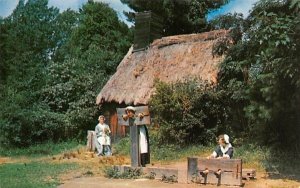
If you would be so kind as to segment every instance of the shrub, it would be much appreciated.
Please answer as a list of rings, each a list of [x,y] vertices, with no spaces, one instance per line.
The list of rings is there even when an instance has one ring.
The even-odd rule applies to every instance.
[[[157,135],[159,142],[167,144],[175,144],[184,145],[196,143],[207,144],[215,140],[216,135],[225,130],[229,133],[229,127],[224,126],[227,117],[224,103],[222,100],[223,93],[217,92],[215,86],[201,80],[192,79],[188,79],[184,81],[172,84],[168,84],[158,81],[155,82],[156,94],[151,99],[149,103],[150,105],[151,112],[155,118],[152,120],[159,125],[159,130]]]
[[[11,108],[7,108],[2,115],[3,120],[0,121],[0,130],[2,134],[1,144],[6,145],[29,146],[30,144],[43,142],[47,140],[59,141],[61,135],[64,135],[65,128],[67,124],[66,122],[65,115],[61,114],[50,112],[43,106],[39,106],[35,105],[32,109],[17,109],[13,113]]]

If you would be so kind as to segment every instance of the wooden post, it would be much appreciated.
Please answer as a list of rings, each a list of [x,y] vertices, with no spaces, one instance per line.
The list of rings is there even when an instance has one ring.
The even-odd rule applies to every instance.
[[[90,151],[95,151],[95,141],[96,137],[95,135],[95,131],[88,130],[87,137],[87,150]]]
[[[123,119],[122,114],[123,116],[126,112],[126,108],[117,108],[118,120],[118,122],[119,126],[126,125],[126,126],[130,126],[130,130],[131,148],[131,167],[137,167],[141,166],[140,152],[139,149],[139,125],[151,124],[150,123],[150,118],[148,106],[141,106],[139,107],[135,107],[135,117],[127,119]],[[142,118],[137,117],[138,113],[143,113],[145,116]]]
[[[134,124],[134,119],[129,118],[130,131],[131,147],[131,166],[134,167],[139,167],[141,165],[140,162],[139,145],[139,127],[135,125]]]
[[[192,182],[196,181],[196,176],[198,172],[198,158],[192,157],[188,157],[188,165],[187,169],[188,169],[187,181],[188,183],[192,183]]]

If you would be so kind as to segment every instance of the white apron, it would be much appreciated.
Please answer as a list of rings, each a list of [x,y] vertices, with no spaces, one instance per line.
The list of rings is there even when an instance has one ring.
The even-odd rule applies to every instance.
[[[140,153],[148,153],[148,143],[146,133],[145,127],[144,126],[140,126],[139,128],[140,132],[139,139],[140,137],[139,142],[140,140],[139,146],[140,144]]]

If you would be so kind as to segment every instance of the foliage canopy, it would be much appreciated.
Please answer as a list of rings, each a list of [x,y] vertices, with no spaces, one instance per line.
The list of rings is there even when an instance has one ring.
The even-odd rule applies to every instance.
[[[125,3],[136,12],[151,11],[161,18],[163,26],[163,31],[165,36],[172,35],[181,34],[185,34],[205,31],[207,28],[206,14],[210,11],[218,8],[228,2],[228,0],[150,0],[152,1],[144,0],[121,0],[121,2]],[[128,12],[126,15],[130,21],[134,21],[134,16]]]
[[[248,139],[272,146],[291,147],[291,143],[299,143],[298,134],[300,130],[300,53],[300,0],[262,0],[256,4],[246,19],[239,14],[228,14],[206,23],[205,18],[207,12],[224,4],[226,0],[204,1],[194,0],[186,1],[164,0],[151,1],[137,0],[133,1],[121,0],[136,11],[151,10],[163,18],[165,34],[169,35],[204,31],[208,29],[231,29],[231,41],[226,40],[217,44],[213,50],[214,54],[225,55],[225,60],[221,63],[217,86],[213,86],[199,80],[188,80],[168,85],[158,81],[155,86],[157,91],[151,100],[150,104],[155,121],[159,123],[158,141],[181,145],[192,143],[209,143],[219,134],[225,132],[235,139]],[[26,146],[48,140],[58,141],[68,138],[81,138],[85,130],[94,128],[96,117],[99,111],[94,103],[96,95],[113,73],[132,42],[132,32],[124,23],[119,21],[116,13],[105,4],[90,1],[78,12],[68,10],[60,13],[58,9],[48,6],[48,0],[30,0],[25,2],[20,0],[17,7],[9,17],[0,19],[0,143],[21,146]]]
[[[48,0],[30,0],[26,2],[21,1],[10,16],[1,20],[0,31],[0,51],[1,55],[0,62],[1,74],[0,81],[0,106],[5,108],[0,108],[0,128],[1,132],[0,139],[3,144],[11,144],[19,146],[26,146],[38,142],[49,140],[58,141],[63,139],[81,137],[83,132],[87,129],[93,128],[98,110],[94,102],[96,95],[112,73],[129,47],[132,39],[131,32],[125,24],[119,21],[116,13],[105,4],[92,2],[85,4],[79,12],[68,10],[61,13],[57,8],[48,7]]]
[[[265,0],[257,3],[247,19],[241,22],[240,19],[222,19],[224,25],[218,24],[224,27],[231,23],[232,31],[232,35],[235,36],[235,45],[226,52],[226,59],[222,64],[219,76],[219,87],[227,93],[227,100],[230,102],[232,122],[238,124],[246,128],[249,137],[254,138],[258,141],[264,143],[284,147],[291,147],[291,143],[300,143],[296,133],[300,133],[300,116],[299,112],[300,96],[299,57],[300,37],[299,33],[300,29],[299,25],[300,21],[299,10],[300,1],[296,0],[290,1],[275,1]],[[232,18],[235,16],[227,15],[227,18]]]

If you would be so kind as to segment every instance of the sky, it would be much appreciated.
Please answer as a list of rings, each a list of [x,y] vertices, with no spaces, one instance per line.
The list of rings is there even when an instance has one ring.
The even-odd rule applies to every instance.
[[[230,13],[234,13],[235,12],[239,13],[243,13],[245,19],[249,14],[249,12],[255,3],[259,1],[260,0],[230,0],[230,2],[219,9],[218,9],[214,11],[209,14],[208,13],[207,19],[210,20],[215,17],[219,15]]]
[[[228,13],[232,13],[236,12],[239,13],[243,13],[244,17],[248,16],[250,10],[255,2],[259,1],[257,0],[231,0],[230,2],[219,9],[212,12],[207,16],[208,20],[209,20],[219,15]],[[66,9],[70,8],[74,10],[78,10],[82,5],[88,1],[89,0],[49,0],[49,6],[52,6],[57,7],[62,11],[66,10]],[[131,10],[128,6],[121,3],[120,0],[96,0],[94,1],[99,1],[107,3],[116,11],[120,19],[122,20],[129,25],[131,25],[130,23],[126,22],[126,18],[124,14],[123,15],[123,11],[127,12]],[[18,2],[18,0],[0,0],[0,16],[2,17],[6,17],[10,15],[16,6]]]
[[[89,0],[49,0],[49,6],[52,6],[57,7],[62,11],[66,10],[66,9],[70,8],[74,10],[77,10],[82,7],[82,5],[88,1]],[[130,11],[131,9],[126,5],[122,4],[120,0],[94,0],[97,1],[106,3],[116,11],[118,15],[121,20],[125,21],[126,19],[125,14],[124,16],[123,11]],[[19,0],[0,0],[0,16],[2,17],[6,17],[10,15],[16,6],[18,4]]]

